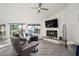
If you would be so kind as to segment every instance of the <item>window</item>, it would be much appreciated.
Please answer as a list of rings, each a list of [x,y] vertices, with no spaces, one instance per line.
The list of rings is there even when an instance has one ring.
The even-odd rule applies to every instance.
[[[34,34],[40,34],[40,25],[38,24],[28,24],[28,32]]]
[[[1,24],[0,27],[0,34],[5,35],[5,24]]]
[[[17,30],[21,30],[21,28],[24,28],[25,30],[25,24],[21,24],[15,23],[17,24],[13,23],[15,24],[10,24],[10,35],[14,34],[13,33],[13,32],[17,32]]]

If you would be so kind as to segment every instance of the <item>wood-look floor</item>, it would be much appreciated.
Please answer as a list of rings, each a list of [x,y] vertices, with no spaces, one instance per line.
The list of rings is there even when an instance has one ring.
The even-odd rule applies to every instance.
[[[64,47],[66,46],[59,44],[57,44],[43,40],[39,40],[39,44],[40,43],[38,47],[39,51],[36,53],[32,55],[37,56],[73,56],[75,54],[73,53],[67,48]]]
[[[48,42],[43,40],[39,40],[39,44],[38,49],[39,51],[35,53],[30,54],[33,56],[73,56],[74,54],[67,49],[69,48],[65,48],[64,45],[57,44]],[[13,45],[10,45],[6,47],[6,49],[1,52],[0,51],[0,56],[17,56],[17,54],[14,50],[12,46]]]

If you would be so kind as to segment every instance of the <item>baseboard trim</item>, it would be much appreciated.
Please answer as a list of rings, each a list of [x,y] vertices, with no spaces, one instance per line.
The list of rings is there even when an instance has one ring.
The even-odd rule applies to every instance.
[[[64,42],[62,41],[52,39],[44,38],[42,39],[45,40],[49,42],[60,44],[64,44]]]

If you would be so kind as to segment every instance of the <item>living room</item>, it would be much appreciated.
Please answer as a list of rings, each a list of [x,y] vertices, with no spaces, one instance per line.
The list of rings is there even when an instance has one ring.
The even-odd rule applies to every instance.
[[[48,50],[44,51],[42,49],[43,53],[40,53],[40,51],[43,46],[41,44],[43,43],[40,43],[41,42],[46,43],[44,44],[49,43],[47,44],[49,45],[44,48],[48,48],[48,46],[52,44],[54,45],[53,43],[59,44],[60,43],[64,44],[66,42],[63,42],[63,37],[64,33],[63,35],[64,31],[63,30],[65,30],[65,38],[67,39],[67,43],[68,47],[65,47],[69,49],[70,48],[72,49],[68,51],[70,51],[74,48],[72,48],[68,45],[78,44],[79,42],[78,43],[79,39],[79,35],[78,37],[79,32],[78,29],[79,31],[78,25],[79,25],[78,21],[79,23],[79,12],[78,14],[79,10],[79,3],[6,3],[0,3],[0,25],[2,28],[0,30],[2,29],[3,34],[4,33],[1,37],[1,41],[0,39],[1,42],[7,41],[8,42],[4,44],[3,42],[0,46],[1,51],[0,49],[0,51],[2,54],[1,53],[2,57],[4,54],[5,56],[8,55],[12,55],[10,54],[6,54],[4,53],[5,49],[8,49],[3,47],[8,46],[12,43],[10,42],[11,30],[12,32],[11,27],[12,27],[11,25],[15,26],[17,29],[16,25],[17,27],[17,23],[19,28],[20,25],[24,26],[22,25],[26,25],[23,27],[25,28],[25,32],[28,32],[29,28],[28,30],[29,26],[37,26],[32,28],[39,28],[40,30],[34,33],[33,31],[32,33],[33,35],[37,35],[39,39],[38,41],[40,41],[39,44],[38,47],[38,52],[34,53],[34,55],[51,55],[49,56],[53,55],[51,56],[56,55],[73,55],[71,56],[75,55],[70,53],[70,54],[64,52],[60,53],[62,52],[58,53],[57,51],[58,54],[52,53],[46,53],[48,54],[44,53]],[[58,20],[56,21],[58,26],[54,27],[54,26],[52,27],[48,26],[47,28],[46,25],[46,21],[50,21],[48,20]],[[52,32],[53,31],[57,31],[52,33],[54,33],[54,37],[50,37],[52,36],[50,35],[47,36],[47,32],[48,30]],[[40,9],[40,13],[39,10],[39,9],[36,9],[38,7],[39,7],[40,4],[41,4],[41,8],[47,8],[46,10],[42,10]],[[62,27],[66,24],[65,29]],[[15,56],[14,53],[15,52],[12,52],[14,54],[11,54]],[[41,46],[41,47],[39,50],[40,44]],[[46,42],[41,41],[44,40]],[[31,8],[36,8],[33,9]],[[57,44],[56,46],[58,47]]]

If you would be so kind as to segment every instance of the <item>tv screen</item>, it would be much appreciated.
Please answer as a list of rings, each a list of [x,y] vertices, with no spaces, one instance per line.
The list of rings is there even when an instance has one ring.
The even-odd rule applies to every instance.
[[[53,19],[51,20],[45,21],[45,24],[46,28],[57,28],[58,26],[58,19]]]

